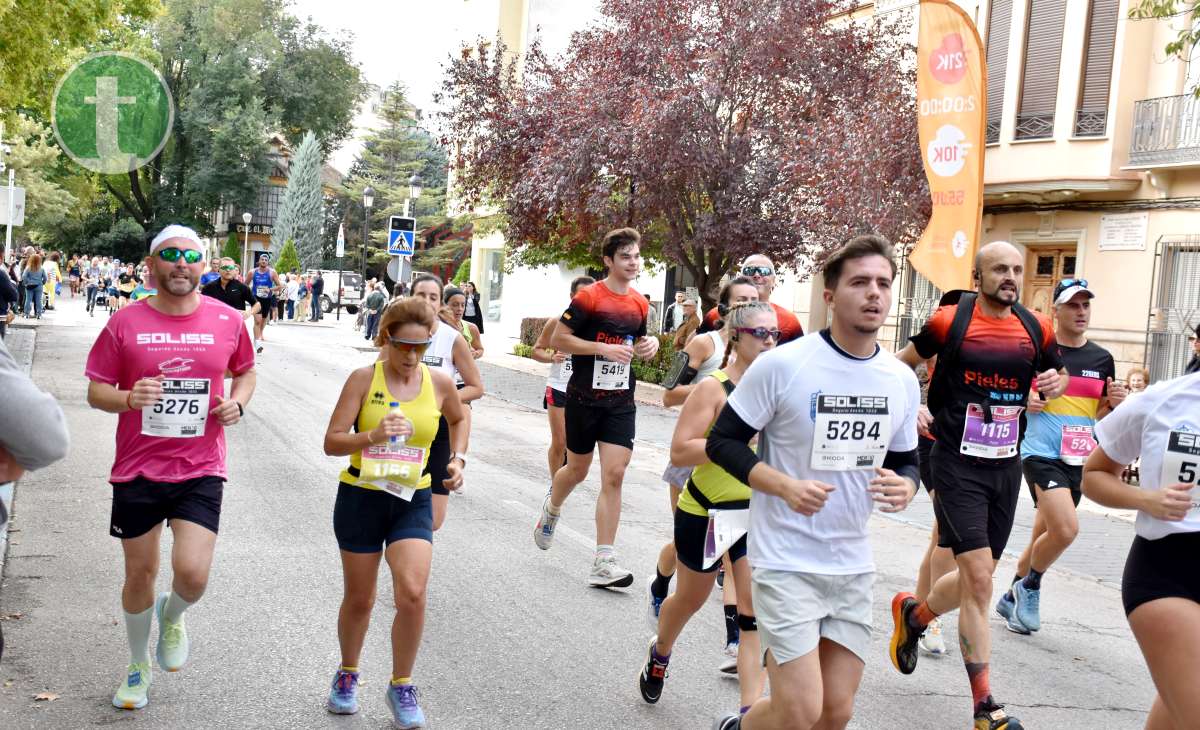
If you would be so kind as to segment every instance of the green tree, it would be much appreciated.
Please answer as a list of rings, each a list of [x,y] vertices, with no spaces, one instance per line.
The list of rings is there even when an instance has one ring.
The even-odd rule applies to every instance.
[[[74,60],[67,50],[83,48],[123,25],[151,19],[161,10],[161,0],[0,0],[0,110],[11,110],[21,107],[43,114],[49,111],[51,94],[58,79]]]
[[[271,130],[284,130],[290,138],[311,129],[323,148],[335,148],[353,131],[350,123],[364,90],[347,41],[330,41],[312,24],[300,28],[299,21],[287,14],[285,0],[167,0],[165,11],[151,30],[160,68],[175,101],[176,115],[172,137],[156,159],[126,177],[103,177],[103,184],[132,218],[149,227],[158,219],[188,223],[207,231],[212,212],[226,204],[250,208],[271,168],[267,140]]]
[[[389,217],[403,214],[404,200],[410,197],[409,179],[415,174],[421,176],[424,187],[421,197],[413,201],[409,212],[417,219],[417,231],[445,221],[445,154],[428,133],[419,129],[417,111],[408,101],[403,84],[395,83],[385,92],[378,114],[384,124],[365,139],[362,153],[353,165],[341,192],[347,202],[345,223],[348,241],[347,253],[354,252],[361,266],[361,248],[349,242],[361,239],[363,190],[369,185],[376,191],[370,221],[370,247],[368,253],[368,264],[381,270],[388,258],[386,250]],[[430,186],[441,182],[440,188]]]
[[[459,267],[452,280],[454,283],[460,286],[464,284],[470,279],[471,265],[471,259],[467,257]]]
[[[242,244],[236,232],[230,232],[221,251],[222,258],[229,258],[236,262],[241,261],[242,249]]]
[[[5,139],[11,141],[11,151],[5,162],[14,170],[15,183],[25,189],[26,199],[25,228],[31,239],[43,245],[65,248],[76,241],[66,240],[69,231],[77,236],[81,229],[71,217],[79,201],[56,180],[62,157],[60,150],[52,141],[52,132],[49,127],[23,114],[12,115],[4,130]]]
[[[297,253],[297,249],[293,240],[289,239],[284,245],[275,264],[276,271],[286,273],[300,270],[300,260]]]
[[[322,153],[314,134],[310,132],[305,135],[297,151],[291,160],[288,175],[288,183],[272,235],[273,244],[277,246],[283,241],[295,241],[300,260],[306,268],[318,265],[323,257],[321,249],[324,219],[324,198],[321,181]]]

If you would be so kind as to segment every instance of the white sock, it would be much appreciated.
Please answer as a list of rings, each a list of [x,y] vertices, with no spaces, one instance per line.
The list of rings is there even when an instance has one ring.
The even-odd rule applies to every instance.
[[[172,623],[177,623],[186,609],[193,605],[180,597],[176,592],[172,591],[164,605],[163,612],[163,618]]]
[[[612,545],[596,545],[595,557],[597,560],[603,558],[610,558],[614,557],[614,549]]]
[[[153,615],[153,606],[139,613],[124,612],[124,616],[131,657],[131,663],[149,663],[148,647]]]

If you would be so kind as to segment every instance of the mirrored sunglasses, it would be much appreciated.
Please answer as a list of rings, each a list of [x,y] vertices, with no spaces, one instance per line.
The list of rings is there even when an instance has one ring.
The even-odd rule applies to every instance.
[[[744,266],[740,272],[745,276],[756,276],[765,277],[773,275],[774,271],[772,267],[766,266]]]
[[[157,250],[157,257],[169,263],[175,263],[182,257],[187,264],[195,264],[201,262],[204,258],[204,252],[193,249],[181,249],[173,247],[168,247]]]
[[[739,333],[743,333],[764,341],[769,337],[778,342],[781,336],[781,330],[777,329],[772,329],[764,327],[756,327],[752,328],[744,327],[739,327],[734,330]]]
[[[388,337],[387,339],[392,348],[402,353],[414,352],[418,355],[423,354],[431,343],[431,339],[420,341],[414,341]]]

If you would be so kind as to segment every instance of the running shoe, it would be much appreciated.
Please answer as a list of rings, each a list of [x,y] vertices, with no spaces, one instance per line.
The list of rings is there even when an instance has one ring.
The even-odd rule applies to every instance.
[[[1031,630],[1022,623],[1015,612],[1005,620],[1006,627],[1010,632],[1021,635],[1031,635]]]
[[[1035,632],[1040,630],[1040,590],[1027,588],[1019,581],[1012,587],[1014,598],[1014,616],[1022,625],[1031,631]]]
[[[1011,592],[1007,592],[996,602],[995,609],[998,615],[1007,620],[1012,618],[1014,611],[1014,601]]]
[[[189,652],[189,641],[182,615],[177,623],[164,619],[163,611],[170,593],[161,593],[155,604],[155,613],[159,623],[159,634],[156,651],[157,662],[161,668],[168,672],[175,672],[180,670],[187,661]]]
[[[943,656],[949,654],[942,633],[940,618],[935,618],[926,629],[919,641],[920,648],[927,653],[934,656]]]
[[[991,702],[978,710],[974,717],[973,730],[1023,730],[1023,726],[1017,718],[1009,715],[1005,712],[1002,705]]]
[[[894,628],[889,647],[889,655],[894,666],[903,674],[910,674],[915,670],[919,654],[917,647],[920,634],[911,627],[908,618],[918,604],[914,595],[903,592],[895,595],[891,604]]]
[[[548,507],[551,499],[548,494],[542,508],[540,516],[535,526],[533,535],[535,544],[542,550],[548,550],[551,546],[556,525],[561,515],[553,515],[549,512]]]
[[[617,565],[615,557],[611,556],[596,556],[587,582],[593,587],[612,588],[622,588],[629,587],[633,582],[633,573]]]
[[[359,711],[358,696],[358,689],[359,673],[345,671],[339,668],[333,680],[326,706],[328,711],[335,714],[355,714]]]
[[[712,726],[712,730],[739,730],[741,726],[740,721],[742,716],[736,713],[727,715],[717,719]]]
[[[730,643],[725,646],[723,653],[724,658],[718,668],[720,674],[725,677],[737,679],[738,675],[738,667],[737,663],[739,646],[737,643]]]
[[[656,704],[661,696],[664,683],[668,673],[667,671],[668,663],[659,661],[655,656],[656,641],[658,637],[654,636],[650,641],[646,663],[639,674],[639,688],[644,701],[650,704]]]
[[[263,353],[263,342],[260,340],[256,340],[255,343],[257,353]]]
[[[656,597],[653,593],[652,588],[654,580],[654,575],[647,582],[647,594],[648,604],[647,619],[652,631],[657,631],[660,612],[665,599]]]
[[[151,681],[151,668],[149,662],[145,663],[132,663],[128,666],[126,678],[113,697],[112,703],[116,708],[131,710],[144,708],[148,702],[148,691]]]
[[[395,685],[389,684],[386,694],[388,703],[392,713],[394,727],[400,730],[410,730],[427,727],[424,714],[418,703],[418,689],[412,684]]]

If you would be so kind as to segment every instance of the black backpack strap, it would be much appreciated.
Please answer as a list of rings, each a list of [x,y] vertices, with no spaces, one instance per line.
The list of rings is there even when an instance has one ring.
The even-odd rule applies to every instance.
[[[959,353],[973,314],[977,297],[976,292],[963,292],[956,306],[955,314],[947,334],[947,338],[942,350],[938,355],[934,376],[928,391],[928,402],[931,412],[936,413],[942,407],[942,398],[949,385],[949,372]]]
[[[1043,344],[1044,332],[1040,323],[1031,311],[1019,303],[1014,303],[1012,310],[1022,323],[1031,339],[1034,348],[1033,367],[1033,381],[1036,382],[1037,375],[1041,372],[1041,365],[1043,350]]]

